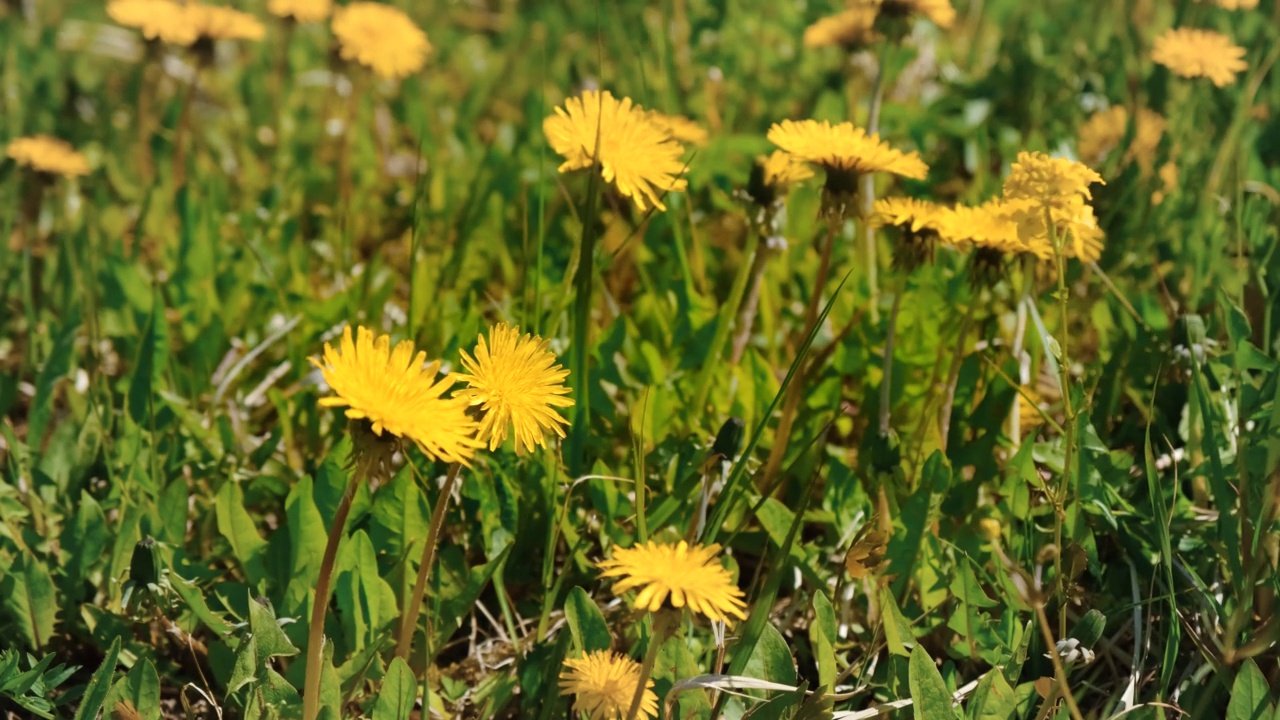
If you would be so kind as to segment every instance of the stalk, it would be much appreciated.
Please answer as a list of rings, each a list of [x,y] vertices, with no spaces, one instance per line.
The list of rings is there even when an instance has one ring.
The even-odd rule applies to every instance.
[[[186,165],[187,137],[190,133],[191,111],[195,93],[199,84],[205,63],[202,57],[197,58],[194,68],[194,73],[183,97],[178,124],[175,132],[172,175],[175,189],[182,187],[186,181]]]
[[[671,632],[672,624],[669,613],[662,611],[652,614],[652,628],[649,645],[645,655],[636,687],[626,716],[627,720],[636,720],[639,712],[646,686],[655,665],[658,652]]]
[[[1058,272],[1058,298],[1061,321],[1059,344],[1059,366],[1065,417],[1065,432],[1064,464],[1062,480],[1055,499],[1055,545],[1058,550],[1055,556],[1055,576],[1056,592],[1059,602],[1059,635],[1065,637],[1067,633],[1067,607],[1064,580],[1062,573],[1062,536],[1067,494],[1075,490],[1073,483],[1077,480],[1072,468],[1075,452],[1077,413],[1071,395],[1069,343],[1070,335],[1068,311],[1068,291],[1066,285],[1066,262],[1064,244],[1066,238],[1059,238],[1047,207],[1045,208],[1045,220],[1055,254]]]
[[[757,314],[763,277],[767,262],[772,253],[767,242],[757,245],[751,265],[748,286],[735,323],[736,331],[732,341],[730,363],[735,366],[739,363],[749,341],[755,318]]]
[[[572,344],[570,380],[575,401],[573,423],[570,431],[568,463],[571,475],[582,474],[585,461],[585,449],[590,420],[589,375],[588,369],[591,314],[591,298],[594,276],[594,263],[600,195],[601,173],[598,163],[592,169],[586,209],[582,217],[582,235],[575,277],[574,333]]]
[[[867,133],[871,135],[878,133],[883,96],[887,61],[891,45],[886,41],[879,56],[869,102],[868,112]],[[863,239],[872,317],[873,322],[878,321],[878,308],[879,296],[877,254],[875,230],[869,223],[865,223],[863,229]],[[861,214],[863,218],[869,218],[872,212],[875,200],[874,177],[869,173],[865,173],[859,179],[859,194]]]
[[[426,542],[418,570],[413,592],[409,598],[406,609],[401,619],[396,651],[396,655],[407,662],[425,591],[426,581],[435,557],[446,508],[461,471],[461,463],[454,463],[450,467],[439,497],[433,510]]]
[[[303,720],[315,720],[319,713],[324,639],[324,625],[329,603],[332,575],[337,553],[356,490],[368,476],[371,467],[366,461],[357,464],[337,508],[329,533],[319,573],[309,627],[305,672]]]
[[[890,316],[884,352],[882,374],[882,381],[880,390],[879,433],[881,437],[887,437],[891,429],[891,392],[893,356],[897,320],[900,311],[902,298],[905,293],[907,283],[904,278],[902,288],[895,294]]]

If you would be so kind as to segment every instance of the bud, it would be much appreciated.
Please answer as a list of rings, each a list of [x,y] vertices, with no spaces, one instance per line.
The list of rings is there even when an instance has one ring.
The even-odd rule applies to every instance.
[[[979,521],[978,526],[979,531],[982,536],[989,541],[994,542],[1000,540],[1002,533],[1002,527],[999,521],[993,518],[984,518]]]

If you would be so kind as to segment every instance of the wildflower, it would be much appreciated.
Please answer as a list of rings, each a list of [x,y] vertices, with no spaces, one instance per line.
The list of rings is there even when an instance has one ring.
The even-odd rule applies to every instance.
[[[638,588],[634,603],[635,608],[653,612],[661,609],[669,596],[672,607],[679,608],[686,606],[712,620],[730,622],[730,616],[746,619],[744,596],[733,582],[729,573],[715,558],[721,547],[717,543],[708,546],[690,545],[683,540],[674,545],[651,542],[642,545],[614,551],[613,558],[599,562],[602,577],[622,578],[614,584],[614,592],[619,595]]]
[[[1019,153],[1004,184],[1003,195],[1006,199],[1033,199],[1051,207],[1066,207],[1081,199],[1091,199],[1090,183],[1105,183],[1099,174],[1084,164],[1062,158],[1053,158],[1043,153],[1023,151]]]
[[[1078,147],[1080,157],[1087,163],[1100,164],[1118,147],[1128,133],[1129,112],[1122,106],[1114,106],[1093,114],[1081,128]],[[1148,174],[1153,167],[1155,155],[1167,124],[1163,116],[1145,108],[1139,107],[1135,116],[1133,137],[1124,155],[1125,162],[1136,161],[1143,174]]]
[[[566,159],[558,168],[561,173],[588,168],[599,162],[603,179],[613,184],[621,194],[632,199],[642,212],[651,204],[661,211],[666,209],[660,198],[661,192],[685,190],[687,182],[678,176],[684,172],[683,147],[671,138],[667,130],[655,123],[644,109],[627,98],[617,99],[608,91],[591,90],[566,100],[563,107],[556,107],[555,114],[544,119],[543,129],[552,148]]]
[[[427,364],[425,352],[414,352],[413,342],[403,341],[391,349],[389,335],[376,336],[368,328],[360,327],[353,342],[351,328],[346,327],[338,350],[325,343],[323,359],[309,358],[312,365],[320,369],[326,382],[337,396],[319,399],[322,407],[345,407],[348,418],[366,423],[376,438],[383,438],[383,434],[412,440],[430,457],[467,465],[476,448],[483,446],[474,436],[477,423],[466,414],[468,403],[465,398],[444,398],[444,394],[455,382],[451,377],[436,381],[440,365],[438,361]]]
[[[1234,83],[1237,74],[1247,69],[1248,65],[1244,60],[1245,49],[1234,44],[1226,35],[1208,30],[1181,28],[1168,30],[1155,40],[1151,55],[1154,61],[1169,68],[1175,74],[1189,78],[1206,77],[1219,88]]]
[[[181,46],[188,46],[194,43],[198,37],[196,29],[188,20],[185,7],[173,0],[112,0],[107,6],[107,14],[114,21],[124,26],[139,29],[147,40],[163,42]]]
[[[1248,9],[1252,9],[1256,8],[1258,4],[1258,0],[1210,0],[1215,4],[1220,7],[1227,10]],[[1195,0],[1202,3],[1205,0]]]
[[[769,207],[780,198],[792,184],[812,177],[814,173],[808,165],[782,150],[777,150],[768,156],[758,157],[754,163],[746,191],[748,196],[759,205]]]
[[[980,519],[978,525],[980,534],[989,541],[996,541],[1002,536],[1002,527],[998,519],[990,517]]]
[[[462,364],[468,373],[454,373],[454,379],[466,382],[469,387],[460,393],[473,407],[478,406],[482,415],[477,436],[482,441],[487,441],[491,451],[497,449],[510,433],[514,435],[518,453],[545,446],[545,433],[549,430],[563,438],[565,434],[563,428],[569,423],[553,408],[573,406],[574,401],[566,396],[571,390],[563,384],[569,373],[559,365],[546,340],[529,334],[521,335],[519,328],[500,323],[490,328],[488,343],[483,335],[479,337],[474,357],[461,351]]]
[[[931,202],[913,198],[892,197],[876,200],[870,220],[873,227],[891,227],[900,230],[899,242],[894,245],[894,264],[908,272],[923,263],[932,260],[934,246],[941,237],[939,230],[944,217],[943,209]]]
[[[37,172],[51,175],[80,176],[89,173],[89,166],[86,158],[65,141],[46,135],[37,135],[16,139],[8,145],[6,154],[20,166],[28,167]]]
[[[708,132],[694,121],[682,116],[669,115],[652,109],[648,114],[650,121],[663,130],[675,141],[699,146],[704,145],[708,142],[709,136]]]
[[[828,46],[839,46],[847,50],[873,43],[881,37],[873,28],[877,15],[877,8],[868,5],[846,9],[834,15],[822,18],[806,28],[803,39],[805,47],[813,48]]]
[[[195,33],[197,43],[202,41],[209,42],[220,40],[261,40],[265,35],[265,26],[252,15],[232,8],[199,4],[193,2],[184,5],[186,22]]]
[[[378,76],[389,79],[401,79],[421,69],[432,48],[425,33],[402,11],[394,7],[374,2],[354,2],[333,11],[332,30],[338,42],[340,58],[368,67]]]
[[[1097,223],[1092,207],[1082,201],[1072,202],[1060,207],[1046,209],[1045,205],[1033,199],[1006,199],[998,206],[1005,218],[1016,227],[1022,250],[1036,255],[1041,261],[1054,258],[1054,243],[1060,243],[1065,256],[1078,258],[1085,262],[1094,262],[1101,257],[1103,233]],[[1052,227],[1047,223],[1052,220]]]
[[[574,711],[578,713],[586,713],[590,720],[619,720],[626,717],[641,677],[642,669],[639,664],[627,657],[607,651],[594,651],[580,658],[564,660],[565,669],[561,671],[559,682],[562,695],[575,694]],[[657,697],[651,689],[654,684],[651,680],[646,682],[639,709],[640,717],[649,718],[657,715]]]
[[[956,13],[949,0],[852,0],[850,4],[855,7],[864,7],[876,9],[880,17],[890,20],[904,20],[914,16],[923,16],[942,29],[950,28],[956,17]]]
[[[855,127],[849,122],[833,125],[826,121],[805,120],[801,121],[786,120],[772,126],[768,133],[769,140],[798,159],[823,167],[827,174],[826,191],[832,196],[848,196],[856,192],[858,175],[871,172],[886,172],[914,179],[924,179],[928,171],[927,165],[914,153],[904,153],[881,141],[877,134],[868,135],[864,129]]]
[[[1161,186],[1152,193],[1152,205],[1160,205],[1166,197],[1173,193],[1176,189],[1178,184],[1179,174],[1177,163],[1173,160],[1169,160],[1161,166],[1157,173]]]
[[[333,0],[269,0],[267,7],[268,11],[277,17],[291,19],[299,23],[311,23],[324,21],[331,14],[333,7]]]
[[[1053,158],[1041,153],[1020,152],[1004,184],[1002,204],[1007,216],[1018,228],[1019,237],[1034,246],[1043,243],[1062,242],[1067,255],[1090,261],[1096,260],[1101,254],[1101,233],[1091,207],[1085,201],[1091,198],[1090,183],[1103,183],[1102,177],[1084,164],[1061,158]]]
[[[955,245],[972,244],[974,249],[970,257],[969,276],[973,286],[993,286],[1005,275],[1005,258],[1033,254],[1040,260],[1053,259],[1052,249],[1046,244],[1033,244],[1025,242],[1018,236],[1017,225],[1011,221],[1000,200],[992,200],[977,206],[958,206],[943,210],[938,221],[939,235],[946,241]]]

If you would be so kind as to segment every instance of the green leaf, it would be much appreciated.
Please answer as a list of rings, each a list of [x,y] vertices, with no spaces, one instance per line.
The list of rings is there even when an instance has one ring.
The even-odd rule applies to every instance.
[[[157,289],[153,294],[152,311],[143,340],[139,347],[137,358],[131,376],[128,398],[128,406],[129,416],[136,422],[145,427],[155,392],[163,386],[163,373],[167,362],[169,343],[168,327],[165,318],[165,309],[162,295]]]
[[[889,650],[893,654],[905,657],[910,655],[907,645],[915,646],[915,636],[910,624],[902,614],[891,594],[883,589],[878,595],[880,609],[886,641]]]
[[[61,329],[55,345],[36,378],[34,398],[29,417],[27,437],[32,449],[39,450],[43,445],[46,426],[53,413],[54,397],[57,383],[70,372],[75,341],[78,334],[79,322],[68,321]]]
[[[564,606],[564,611],[575,644],[585,653],[600,650],[608,650],[612,644],[612,638],[607,624],[597,605],[581,587],[576,586],[569,591]]]
[[[38,650],[45,645],[52,636],[57,612],[57,601],[52,577],[43,563],[28,554],[21,554],[0,580],[0,605],[15,625],[20,636],[31,649]]]
[[[961,557],[956,566],[949,588],[951,594],[966,605],[981,608],[996,607],[1000,604],[990,598],[985,592],[972,567],[971,562],[967,557]]]
[[[267,604],[249,597],[249,619],[250,631],[258,642],[258,648],[264,663],[269,658],[279,656],[287,657],[299,654],[299,649],[294,646],[280,627],[273,609]]]
[[[121,649],[121,639],[118,635],[112,642],[100,667],[93,675],[83,694],[81,703],[74,716],[74,720],[94,720],[97,716],[110,689],[110,681],[115,669]]]
[[[911,651],[909,665],[909,684],[917,718],[921,720],[954,720],[956,716],[952,706],[952,697],[945,684],[941,675],[933,661],[923,647],[917,644]]]
[[[141,717],[149,720],[161,717],[159,679],[155,668],[150,661],[144,658],[137,662],[127,675],[116,682],[109,691],[103,703],[109,714],[119,702],[128,701]]]
[[[243,493],[238,483],[229,480],[223,484],[216,497],[215,510],[218,531],[230,543],[234,556],[242,565],[250,585],[257,587],[266,576],[264,558],[267,544],[258,533],[256,524],[244,508]]]
[[[327,532],[312,496],[312,479],[305,477],[294,486],[286,499],[287,526],[290,549],[290,574],[281,608],[287,616],[304,616],[307,611],[306,602],[319,577],[319,570],[327,539]]]
[[[424,540],[429,532],[429,510],[426,497],[419,486],[413,480],[411,473],[401,472],[394,477],[390,484],[381,488],[374,496],[371,515],[370,535],[376,547],[384,551],[394,558],[400,558],[411,546]]]
[[[391,663],[382,682],[373,712],[373,720],[408,720],[415,704],[417,687],[414,675],[403,659],[397,657]]]
[[[91,566],[101,560],[108,541],[107,526],[105,516],[99,504],[88,492],[82,491],[75,514],[62,533],[60,541],[68,557],[63,569],[72,584],[78,587],[87,577]]]
[[[1070,635],[1081,643],[1085,648],[1092,648],[1102,636],[1105,628],[1106,616],[1095,609],[1091,609],[1076,622]]]
[[[1226,710],[1226,720],[1267,720],[1273,712],[1270,706],[1269,692],[1267,680],[1253,660],[1249,659],[1242,664],[1232,686],[1231,697]]]
[[[968,705],[967,717],[971,720],[1005,720],[1016,716],[1016,693],[1000,672],[994,670],[989,672],[981,678]]]
[[[818,669],[819,687],[832,688],[838,672],[834,647],[837,631],[836,620],[833,607],[824,593],[816,593],[812,601],[815,618],[809,629],[810,639]]]
[[[797,682],[796,669],[787,642],[773,624],[766,624],[763,629],[742,674],[754,678],[793,685]]]

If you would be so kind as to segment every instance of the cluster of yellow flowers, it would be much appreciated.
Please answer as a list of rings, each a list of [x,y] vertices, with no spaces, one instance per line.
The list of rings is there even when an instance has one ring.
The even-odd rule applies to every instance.
[[[335,9],[332,0],[269,0],[268,12],[287,21],[301,23],[321,22],[332,15],[332,28],[339,56],[369,69],[381,77],[392,79],[404,78],[422,68],[432,48],[425,33],[402,11],[392,6],[376,2],[353,2]],[[112,0],[106,9],[110,17],[122,25],[139,29],[146,39],[183,47],[220,40],[262,40],[266,32],[265,26],[254,16],[231,8],[174,0]]]
[[[88,162],[84,155],[78,152],[67,142],[47,135],[38,135],[14,140],[7,146],[6,155],[19,165],[47,175],[59,175],[70,177],[85,175],[89,172]]]

